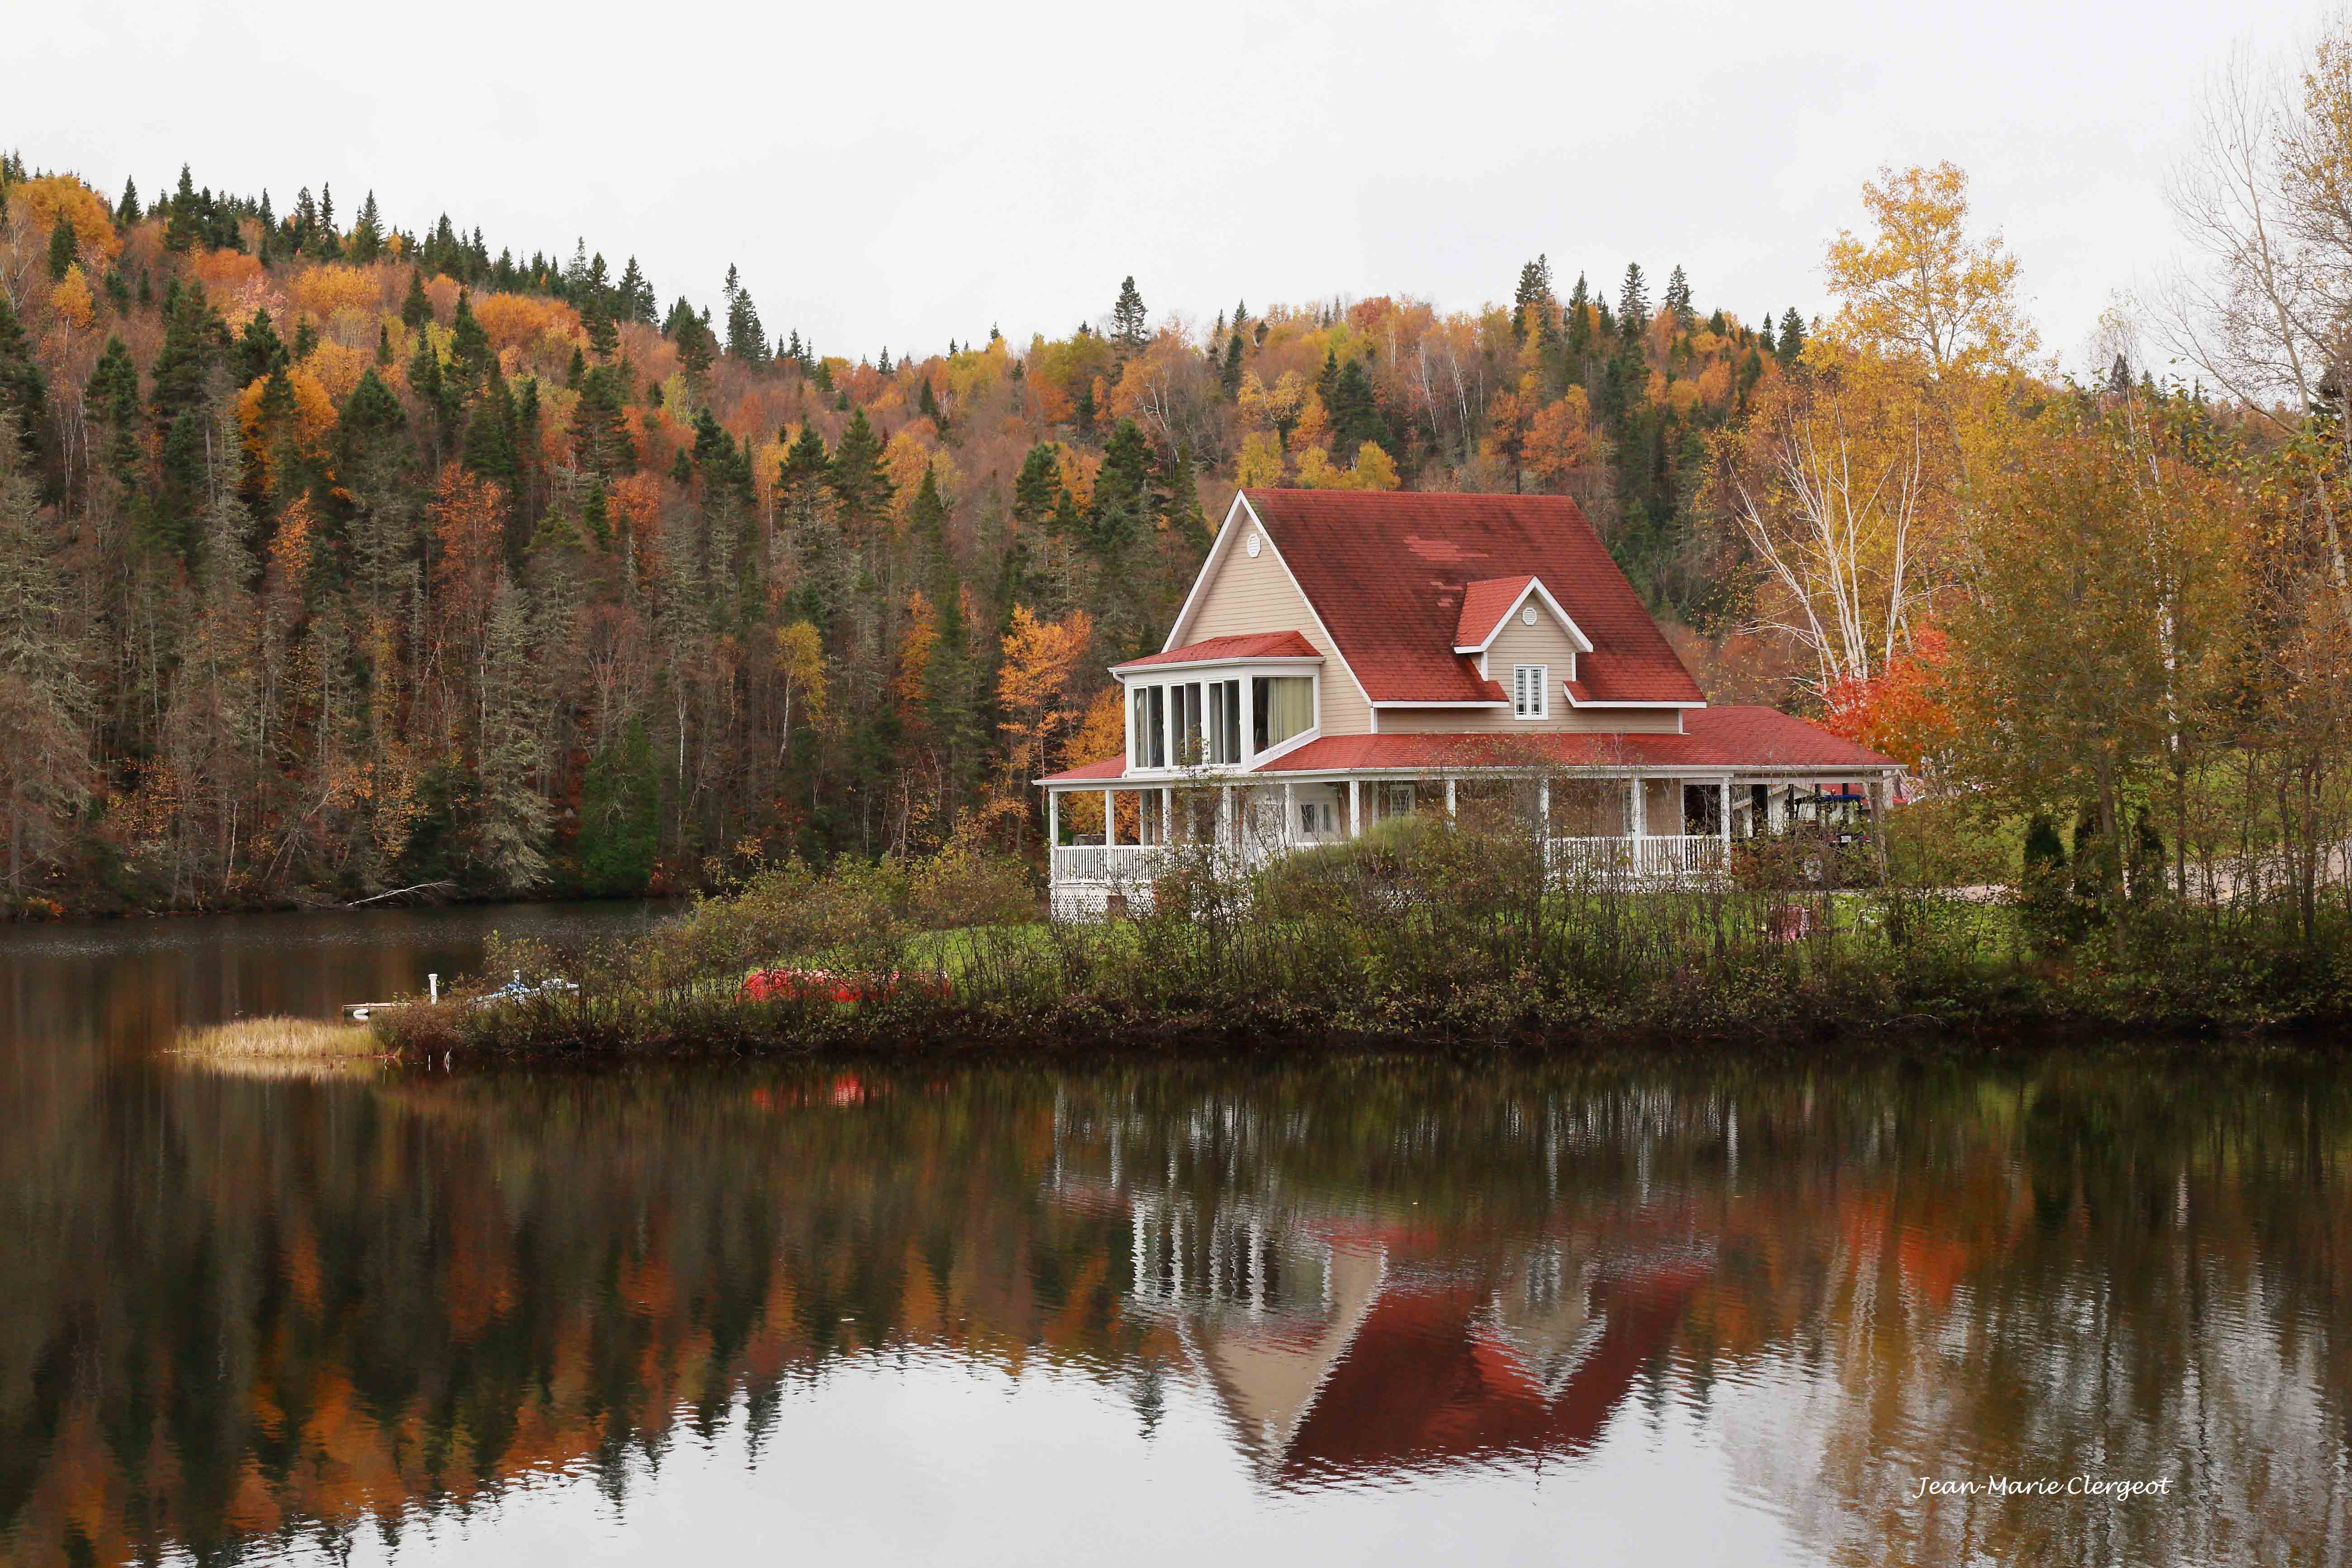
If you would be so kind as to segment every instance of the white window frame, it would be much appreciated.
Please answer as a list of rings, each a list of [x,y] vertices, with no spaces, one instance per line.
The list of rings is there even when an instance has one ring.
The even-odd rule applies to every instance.
[[[1512,708],[1514,721],[1543,721],[1549,719],[1549,665],[1539,664],[1514,664]]]

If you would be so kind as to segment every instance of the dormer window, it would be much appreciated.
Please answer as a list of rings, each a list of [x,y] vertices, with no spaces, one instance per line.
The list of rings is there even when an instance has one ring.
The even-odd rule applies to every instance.
[[[1548,718],[1549,666],[1544,664],[1517,664],[1513,667],[1513,714],[1515,719],[1540,721]]]

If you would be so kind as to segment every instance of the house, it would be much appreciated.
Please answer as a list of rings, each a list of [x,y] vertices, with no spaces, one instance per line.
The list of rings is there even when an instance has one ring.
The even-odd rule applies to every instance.
[[[1892,760],[1769,708],[1711,706],[1573,501],[1563,497],[1249,489],[1237,493],[1161,651],[1114,667],[1126,718],[1126,752],[1045,777],[1055,910],[1066,916],[1101,912],[1112,892],[1144,893],[1171,846],[1216,844],[1239,866],[1297,847],[1355,837],[1384,818],[1512,792],[1564,858],[1651,877],[1692,874],[1725,865],[1732,839],[1783,830],[1791,820],[1856,816],[1884,802],[1899,768]],[[1104,831],[1066,844],[1064,799],[1080,791],[1103,802]]]

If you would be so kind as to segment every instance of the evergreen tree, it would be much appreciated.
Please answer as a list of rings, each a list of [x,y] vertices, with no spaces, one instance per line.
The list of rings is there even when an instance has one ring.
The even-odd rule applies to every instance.
[[[1772,317],[1768,310],[1763,313],[1758,331],[1758,346],[1763,353],[1774,354],[1777,358],[1779,353],[1774,336]]]
[[[1146,308],[1137,289],[1132,275],[1124,279],[1112,311],[1112,342],[1127,354],[1139,352],[1148,344],[1150,338]]]
[[[601,898],[643,895],[651,881],[658,851],[658,778],[648,733],[641,718],[632,717],[617,736],[591,758],[583,778],[577,847],[583,891]],[[601,507],[601,489],[591,493]]]
[[[164,235],[165,249],[175,252],[186,252],[194,247],[199,237],[202,216],[188,165],[184,163],[174,195],[170,199]]]
[[[257,309],[238,342],[235,356],[236,383],[241,386],[283,370],[291,361],[276,332],[266,310]]]
[[[1553,329],[1554,298],[1547,255],[1524,263],[1514,297],[1513,332],[1515,343],[1525,343],[1531,320],[1535,323],[1539,338],[1549,340]]]
[[[126,178],[124,191],[116,211],[117,226],[126,229],[141,221],[142,215],[136,185],[134,179]]]
[[[62,280],[78,259],[79,247],[72,224],[60,215],[52,227],[47,253],[47,265],[48,276],[53,282]]]
[[[649,326],[655,325],[657,320],[657,303],[652,286],[641,271],[636,258],[632,255],[627,260],[616,289],[616,312],[621,320]]]
[[[384,235],[375,196],[371,189],[364,199],[350,236],[347,253],[352,262],[364,265],[378,259],[384,250]]]
[[[1328,405],[1336,450],[1352,456],[1368,441],[1385,445],[1388,433],[1379,409],[1371,383],[1360,362],[1351,359],[1338,375]]]
[[[1230,400],[1237,396],[1242,384],[1244,369],[1244,345],[1241,332],[1236,329],[1229,336],[1220,374],[1220,385],[1225,396]]]
[[[129,487],[135,481],[140,455],[137,434],[142,416],[139,391],[140,378],[126,344],[120,337],[110,335],[86,386],[85,402],[94,417],[110,429],[110,438],[105,449],[108,469],[120,484]]]
[[[510,574],[502,568],[484,642],[481,666],[477,771],[481,795],[478,855],[489,885],[502,893],[520,894],[545,881],[548,868],[543,850],[548,830],[548,807],[535,778],[540,763],[538,666],[530,650],[525,604]]]
[[[40,427],[47,412],[45,379],[5,290],[0,290],[0,439],[11,426],[19,447],[27,461],[37,460],[40,450]]]
[[[1663,307],[1674,317],[1678,331],[1688,332],[1696,323],[1689,284],[1683,268],[1678,264],[1672,268],[1663,299]]]
[[[411,332],[419,331],[434,321],[434,312],[423,283],[424,269],[420,267],[411,270],[408,288],[398,313],[404,325]]]
[[[859,537],[882,517],[895,489],[883,464],[884,445],[869,423],[864,407],[856,408],[832,456],[828,475],[828,484],[839,504],[843,521],[853,538]]]
[[[733,359],[754,367],[766,366],[769,347],[763,327],[749,292],[740,284],[737,268],[730,264],[723,289],[727,309],[726,353]]]
[[[1781,317],[1778,353],[1784,364],[1791,363],[1801,353],[1806,339],[1806,328],[1803,320],[1795,308],[1790,306]]]
[[[1639,338],[1652,318],[1643,271],[1638,263],[1629,263],[1621,289],[1618,305],[1618,316],[1621,331],[1630,338]]]

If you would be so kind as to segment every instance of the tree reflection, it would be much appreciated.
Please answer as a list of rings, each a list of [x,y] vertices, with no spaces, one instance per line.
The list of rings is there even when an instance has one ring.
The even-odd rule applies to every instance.
[[[1210,1399],[1259,1484],[1289,1489],[1591,1455],[1622,1422],[1687,1405],[1742,1479],[1831,1555],[1860,1561],[2342,1557],[2347,1335],[2335,1276],[2344,1252],[2347,1100],[2330,1076],[2285,1068],[2051,1057],[2032,1066],[1531,1068],[1493,1062],[1151,1068],[1094,1073],[725,1070],[327,1083],[239,1081],[121,1063],[0,1111],[0,1536],[12,1561],[227,1560],[296,1535],[332,1543],[564,1469],[588,1472],[614,1501],[671,1444],[739,1431],[756,1456],[784,1417],[786,1389],[857,1358],[917,1349],[1013,1373],[1036,1361],[1099,1383],[1150,1433],[1177,1398]],[[2124,1502],[1911,1499],[1915,1477],[2178,1477],[2170,1497]]]

